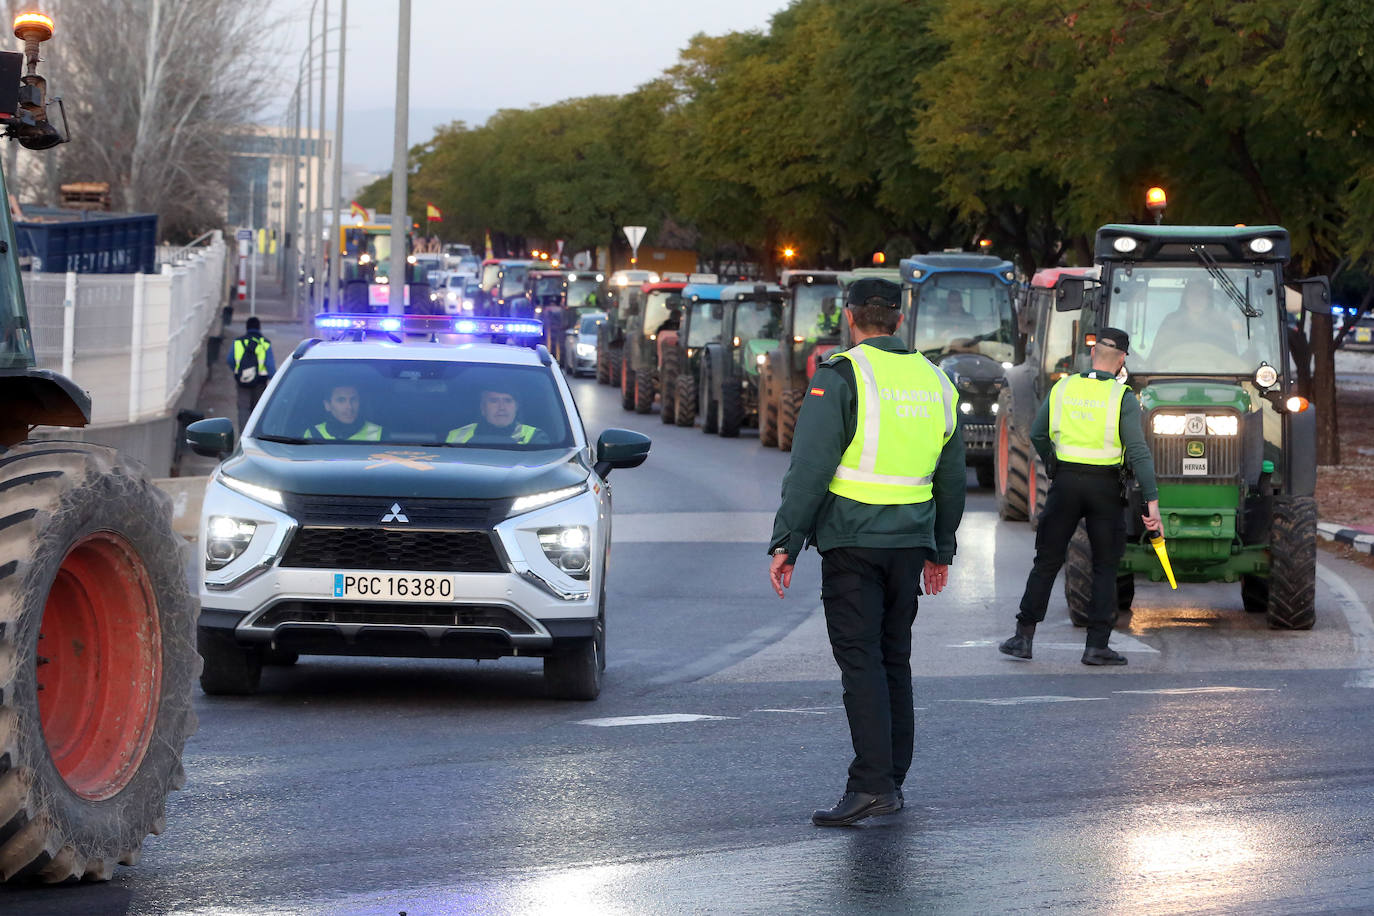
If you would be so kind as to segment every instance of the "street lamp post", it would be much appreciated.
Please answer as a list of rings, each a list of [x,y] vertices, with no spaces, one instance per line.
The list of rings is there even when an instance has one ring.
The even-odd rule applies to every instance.
[[[314,271],[314,252],[315,234],[312,229],[316,190],[309,159],[305,162],[306,181],[304,211],[302,215],[302,239],[305,273],[310,276]],[[309,19],[310,35],[306,53],[309,66],[305,78],[307,96],[306,117],[306,134],[310,134],[310,123],[314,112],[313,53],[315,39],[314,34],[314,14],[318,0],[312,3]],[[305,289],[307,307],[313,304],[313,286],[307,282]],[[308,138],[307,147],[314,154],[318,152],[318,138]]]
[[[317,195],[315,240],[318,245],[318,266],[313,290],[316,304],[322,302],[325,296],[325,278],[327,271],[329,249],[324,232],[325,192],[325,160],[323,146],[326,127],[326,99],[328,56],[328,32],[329,0],[324,0],[322,13],[319,127],[318,137],[319,153],[316,162]]]
[[[335,268],[332,272],[331,297],[335,310],[341,310],[343,301],[342,255],[339,249],[339,242],[341,235],[341,198],[344,113],[347,0],[341,0],[340,8],[339,39],[337,55],[337,84],[335,130],[333,146],[333,177],[331,182],[333,193],[333,215],[330,248],[331,256],[335,261]]]
[[[391,235],[391,259],[389,271],[389,296],[388,315],[403,315],[407,273],[406,237],[409,229],[407,215],[408,143],[408,95],[410,44],[411,0],[399,0],[398,26],[397,73],[393,153]]]

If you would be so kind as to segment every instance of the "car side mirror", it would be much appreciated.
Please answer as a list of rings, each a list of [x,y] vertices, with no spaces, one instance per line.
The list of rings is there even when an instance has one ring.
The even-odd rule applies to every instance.
[[[1083,277],[1062,277],[1055,283],[1055,311],[1066,312],[1080,311],[1088,300],[1090,282],[1096,282]]]
[[[1307,278],[1296,281],[1301,293],[1302,309],[1308,312],[1330,314],[1331,296],[1329,279],[1325,276]]]
[[[195,454],[205,457],[224,458],[234,449],[235,435],[233,424],[230,419],[217,417],[197,421],[186,426],[186,443]]]
[[[647,459],[651,445],[651,438],[640,433],[624,429],[613,428],[603,431],[598,439],[596,453],[595,472],[604,479],[612,469],[637,467]]]

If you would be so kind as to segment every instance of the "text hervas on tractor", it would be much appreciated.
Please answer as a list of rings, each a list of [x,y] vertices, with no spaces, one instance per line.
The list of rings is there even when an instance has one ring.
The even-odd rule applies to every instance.
[[[784,270],[779,281],[789,300],[789,307],[785,310],[778,346],[767,353],[762,372],[760,434],[761,444],[790,451],[801,405],[809,382],[819,364],[839,345],[843,315],[839,272],[814,270]]]
[[[710,343],[719,342],[724,310],[721,297],[725,284],[704,283],[688,283],[681,291],[682,307],[681,323],[672,346],[664,349],[664,363],[661,370],[664,395],[662,416],[665,423],[672,422],[681,427],[693,427],[702,404],[699,388],[699,374],[703,351]],[[703,428],[706,432],[716,432],[718,416],[702,414]]]
[[[720,338],[704,347],[699,372],[699,386],[704,432],[716,432],[723,437],[736,437],[744,426],[759,424],[760,374],[768,353],[777,347],[789,305],[784,289],[776,284],[741,282],[728,285],[721,291],[722,321]],[[712,418],[718,422],[710,429]]]
[[[676,345],[682,309],[682,291],[687,284],[682,282],[644,283],[640,289],[640,295],[621,311],[624,339],[622,348],[621,393],[622,406],[642,414],[650,413],[655,397],[660,394],[662,354]]]
[[[1288,347],[1284,267],[1290,259],[1289,233],[1278,226],[1239,227],[1110,225],[1098,229],[1094,252],[1101,279],[1060,276],[1056,308],[1078,316],[1074,336],[1077,369],[1087,368],[1097,328],[1110,326],[1128,331],[1132,347],[1125,366],[1130,387],[1140,396],[1142,421],[1158,476],[1160,510],[1172,568],[1179,582],[1239,582],[1246,610],[1266,613],[1271,627],[1309,629],[1315,621],[1316,433],[1315,410],[1298,392]],[[1136,573],[1158,581],[1164,574],[1143,530],[1140,487],[1133,483],[1126,488],[1128,535],[1118,595],[1121,608],[1129,607]],[[1080,527],[1066,565],[1066,593],[1075,622],[1084,622],[1091,575],[1086,535]],[[1296,281],[1303,309],[1329,310],[1330,292],[1325,276]]]

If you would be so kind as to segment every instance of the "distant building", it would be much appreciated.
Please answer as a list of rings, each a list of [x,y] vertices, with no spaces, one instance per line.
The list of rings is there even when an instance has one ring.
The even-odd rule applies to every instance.
[[[243,125],[231,137],[232,154],[224,224],[231,228],[247,227],[274,230],[279,240],[278,253],[285,254],[290,204],[294,200],[298,208],[297,227],[301,225],[308,190],[315,187],[316,175],[323,155],[323,200],[331,206],[333,134],[302,128],[299,152],[301,156],[297,180],[299,193],[292,197],[289,186],[292,175],[293,154],[292,129],[278,126]]]

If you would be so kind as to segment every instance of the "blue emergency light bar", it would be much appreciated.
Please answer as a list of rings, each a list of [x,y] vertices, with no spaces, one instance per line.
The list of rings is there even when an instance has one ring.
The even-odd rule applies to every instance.
[[[543,323],[533,319],[500,317],[459,317],[424,315],[396,315],[335,313],[319,313],[315,318],[316,327],[325,330],[355,331],[391,333],[448,334],[518,337],[543,337]]]

